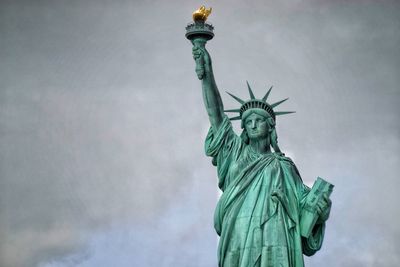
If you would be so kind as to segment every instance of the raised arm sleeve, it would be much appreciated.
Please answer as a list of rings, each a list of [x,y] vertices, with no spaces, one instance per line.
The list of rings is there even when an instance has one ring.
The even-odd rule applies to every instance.
[[[217,167],[219,181],[218,183],[219,187],[223,190],[228,184],[230,179],[229,174],[229,169],[232,163],[236,161],[239,157],[242,146],[242,142],[241,138],[234,133],[231,123],[226,115],[223,120],[223,121],[218,130],[215,130],[212,126],[210,128],[205,141],[205,152],[207,156],[213,157],[213,165]]]

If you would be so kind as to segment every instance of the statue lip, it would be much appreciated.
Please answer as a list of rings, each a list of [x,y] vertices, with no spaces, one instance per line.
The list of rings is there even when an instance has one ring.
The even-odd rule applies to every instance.
[[[253,134],[257,134],[261,132],[258,130],[249,130],[246,132]]]

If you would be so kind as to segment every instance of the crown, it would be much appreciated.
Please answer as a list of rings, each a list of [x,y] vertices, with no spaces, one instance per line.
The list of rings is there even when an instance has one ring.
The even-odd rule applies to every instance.
[[[296,112],[294,111],[275,111],[272,109],[289,99],[287,98],[279,101],[272,104],[267,103],[266,101],[272,89],[272,85],[269,89],[265,95],[262,99],[256,99],[252,90],[248,82],[246,81],[250,97],[250,100],[245,101],[234,95],[228,92],[227,93],[242,105],[239,109],[224,110],[224,112],[238,112],[240,116],[233,117],[229,120],[241,120],[244,112],[250,109],[263,109],[272,117],[275,122],[276,116],[288,114]]]

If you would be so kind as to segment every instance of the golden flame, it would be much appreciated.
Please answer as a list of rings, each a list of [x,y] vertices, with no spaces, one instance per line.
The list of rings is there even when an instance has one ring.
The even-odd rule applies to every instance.
[[[201,21],[206,21],[208,16],[209,16],[212,10],[212,8],[206,9],[205,6],[201,6],[200,8],[193,12],[193,20],[196,21],[200,20]]]

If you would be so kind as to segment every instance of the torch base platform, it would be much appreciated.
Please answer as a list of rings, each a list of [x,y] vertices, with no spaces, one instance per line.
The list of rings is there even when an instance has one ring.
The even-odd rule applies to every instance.
[[[213,29],[215,28],[211,25],[213,24],[206,23],[202,21],[194,21],[196,22],[189,23],[186,27],[186,33],[185,35],[187,39],[192,40],[198,38],[204,38],[207,40],[211,40],[214,36]]]

